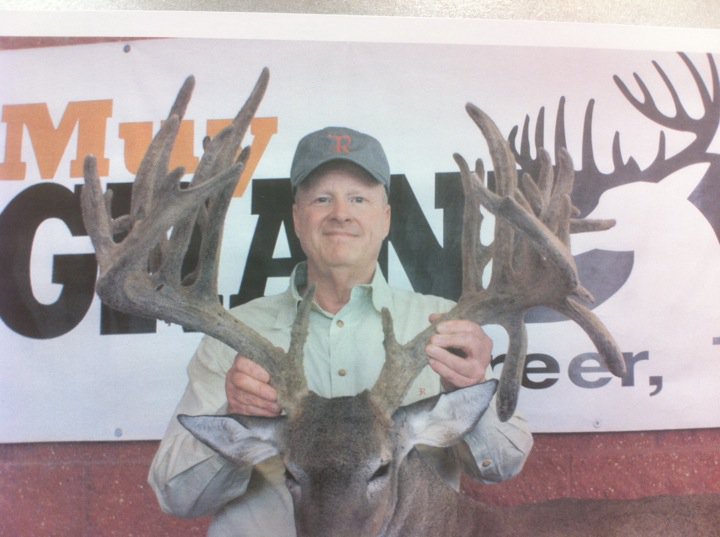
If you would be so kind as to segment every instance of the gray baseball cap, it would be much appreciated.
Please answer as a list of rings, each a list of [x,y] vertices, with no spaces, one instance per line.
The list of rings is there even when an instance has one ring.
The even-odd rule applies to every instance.
[[[316,169],[323,164],[337,160],[352,162],[366,171],[388,190],[390,183],[390,174],[389,165],[384,151],[378,140],[366,134],[344,127],[327,127],[318,131],[313,132],[303,137],[298,144],[292,163],[290,177],[293,191]]]

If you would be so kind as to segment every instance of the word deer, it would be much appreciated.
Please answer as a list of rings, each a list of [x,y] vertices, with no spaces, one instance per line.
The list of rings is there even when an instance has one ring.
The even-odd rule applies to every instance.
[[[86,158],[83,215],[97,254],[100,273],[96,291],[106,303],[127,312],[158,318],[209,334],[256,361],[269,371],[285,415],[274,419],[239,416],[179,416],[181,421],[196,437],[238,465],[252,465],[279,455],[285,463],[287,485],[293,500],[298,536],[393,536],[658,535],[712,535],[720,523],[717,498],[688,501],[670,498],[631,503],[560,501],[509,509],[497,509],[480,505],[444,485],[413,448],[420,444],[445,448],[461,441],[490,404],[498,382],[491,381],[400,407],[404,395],[426,361],[424,347],[433,330],[432,325],[403,346],[395,340],[391,315],[383,311],[386,361],[375,386],[353,397],[324,399],[309,390],[301,368],[312,290],[301,303],[286,353],[230,315],[217,301],[216,277],[223,222],[235,184],[249,155],[240,143],[268,82],[266,69],[230,127],[205,144],[205,152],[188,188],[178,187],[183,170],[168,171],[169,156],[194,83],[191,77],[183,86],[166,121],[149,147],[134,184],[130,214],[114,219],[109,213],[110,199],[103,195],[93,157]],[[556,175],[546,154],[538,177],[518,176],[512,153],[492,121],[478,108],[468,104],[468,112],[489,143],[496,176],[495,188],[485,187],[481,162],[473,173],[463,159],[457,156],[467,199],[463,241],[464,274],[463,296],[447,316],[503,325],[511,337],[497,397],[499,414],[506,419],[514,412],[526,351],[525,310],[540,305],[556,309],[582,325],[613,372],[622,376],[624,365],[619,350],[604,326],[579,300],[590,298],[578,280],[569,246],[570,232],[608,229],[612,221],[575,220],[569,194],[573,183],[572,162],[562,151]],[[494,242],[486,247],[479,243],[480,204],[496,215]],[[189,274],[183,274],[183,260],[195,227],[201,231],[201,246],[197,264]],[[482,271],[492,261],[491,281],[486,289],[481,282]]]

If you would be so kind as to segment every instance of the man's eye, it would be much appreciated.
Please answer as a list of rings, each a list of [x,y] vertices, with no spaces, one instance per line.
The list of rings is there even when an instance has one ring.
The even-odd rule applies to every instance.
[[[365,202],[365,198],[360,196],[356,196],[350,199],[354,203],[361,203]]]

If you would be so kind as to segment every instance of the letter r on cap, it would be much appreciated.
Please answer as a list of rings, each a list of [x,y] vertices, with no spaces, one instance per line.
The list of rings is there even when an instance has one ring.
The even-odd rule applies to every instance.
[[[335,140],[335,153],[349,153],[351,148],[352,138],[350,135],[345,134],[343,135],[329,135],[330,138]]]

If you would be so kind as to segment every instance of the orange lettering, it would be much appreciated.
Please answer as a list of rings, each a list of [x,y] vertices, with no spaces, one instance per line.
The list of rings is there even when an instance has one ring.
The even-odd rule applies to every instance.
[[[247,165],[235,190],[234,197],[242,197],[252,177],[259,162],[267,147],[272,136],[278,132],[278,121],[277,117],[268,117],[266,118],[253,118],[251,125],[251,132],[253,136],[250,155]]]
[[[26,175],[26,163],[22,159],[23,128],[26,127],[31,141],[41,178],[48,179],[55,177],[60,161],[77,126],[77,147],[76,158],[70,162],[70,177],[82,177],[84,157],[89,154],[96,155],[99,175],[107,177],[109,170],[109,161],[105,156],[106,123],[112,112],[112,100],[69,102],[57,128],[54,126],[46,103],[40,103],[3,106],[2,121],[7,123],[7,132],[4,162],[0,163],[0,180],[24,180]]]
[[[141,161],[151,142],[153,134],[153,122],[129,122],[119,124],[119,136],[124,142],[124,163],[127,170],[133,175],[137,174]],[[170,159],[169,168],[183,167],[188,174],[194,172],[199,161],[194,155],[193,149],[194,141],[194,121],[184,119],[181,123]]]
[[[152,139],[153,133],[153,122],[129,122],[119,124],[119,136],[124,142],[124,164],[126,169],[133,175],[137,174],[142,159]]]
[[[242,197],[255,171],[259,162],[267,147],[272,136],[278,132],[278,117],[257,117],[252,120],[250,130],[253,137],[249,159],[233,194],[234,197]],[[207,125],[207,132],[208,136],[213,137],[218,134],[221,130],[231,124],[231,120],[228,119],[224,120],[208,120]]]

